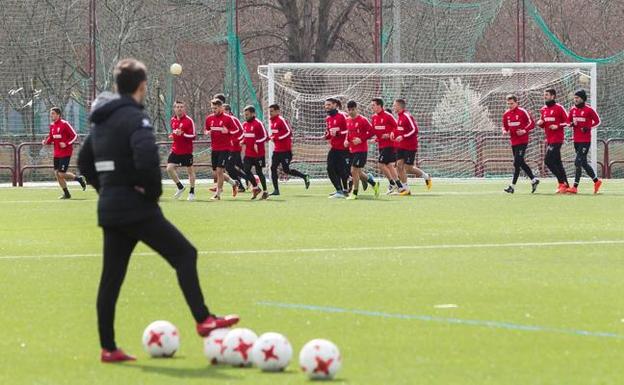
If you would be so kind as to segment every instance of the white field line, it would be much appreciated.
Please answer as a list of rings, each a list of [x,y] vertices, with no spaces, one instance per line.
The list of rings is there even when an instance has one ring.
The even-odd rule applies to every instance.
[[[589,240],[585,241],[530,242],[496,243],[422,245],[387,246],[349,247],[315,248],[269,249],[243,250],[209,250],[199,251],[199,255],[235,255],[258,254],[275,254],[308,253],[345,252],[372,251],[391,251],[414,250],[474,249],[503,248],[527,248],[548,247],[571,246],[606,245],[624,245],[624,240]],[[63,259],[94,257],[99,257],[102,253],[83,253],[81,254],[52,254],[30,255],[16,255],[0,256],[0,260],[41,259],[52,259],[56,258]],[[153,252],[138,252],[132,254],[142,256],[154,255],[157,253]]]

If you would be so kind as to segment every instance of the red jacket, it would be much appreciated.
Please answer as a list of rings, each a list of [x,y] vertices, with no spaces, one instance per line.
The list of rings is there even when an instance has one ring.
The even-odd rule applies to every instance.
[[[286,119],[281,116],[280,114],[275,117],[270,118],[271,135],[271,139],[274,143],[274,152],[288,152],[292,151],[292,131],[289,124]]]
[[[408,111],[404,110],[398,114],[397,128],[395,132],[394,137],[402,136],[402,141],[395,141],[395,147],[406,150],[416,151],[418,147],[418,127],[414,119]]]
[[[330,144],[332,149],[341,150],[345,150],[344,143],[347,133],[346,118],[344,114],[339,111],[336,114],[327,116],[325,120],[326,122],[326,128],[324,138],[330,140]],[[338,129],[334,136],[331,133],[331,129]]]
[[[67,121],[60,119],[50,124],[49,136],[45,140],[45,144],[54,144],[54,157],[59,158],[70,157],[73,152],[73,143],[77,140],[78,136],[72,126]],[[60,143],[64,143],[66,148],[61,148]]]
[[[173,133],[169,136],[173,139],[172,152],[177,155],[185,155],[193,153],[193,142],[196,137],[196,133],[194,121],[189,117],[185,115],[180,118],[178,118],[174,115],[171,119],[170,123],[172,131],[179,129],[183,130],[181,135],[177,135]]]
[[[240,143],[243,138],[243,129],[242,125],[240,121],[236,116],[230,115],[231,116],[234,123],[237,128],[236,132],[232,133],[231,138],[231,143],[230,152],[235,152],[240,153],[242,150],[241,143]]]
[[[391,135],[390,134],[394,133],[397,128],[397,123],[393,116],[389,113],[384,110],[379,113],[372,115],[371,122],[379,145],[379,149],[395,146],[393,140],[389,138],[381,138],[385,134]]]
[[[260,158],[265,156],[265,142],[269,139],[265,128],[261,121],[256,118],[252,120],[243,122],[243,128],[244,134],[243,141],[245,145],[245,157],[258,157]],[[257,145],[258,151],[256,152],[253,145]]]
[[[552,106],[543,106],[540,110],[541,119],[543,122],[541,126],[545,132],[546,142],[549,144],[563,144],[565,135],[564,128],[567,123],[567,114],[563,106],[557,103]],[[549,127],[555,124],[558,128],[554,130]]]
[[[238,130],[231,116],[224,114],[214,115],[216,114],[211,114],[206,118],[205,127],[205,131],[210,132],[211,142],[211,147],[212,151],[229,151],[231,147],[231,138],[232,134],[238,131]],[[227,128],[227,133],[222,132],[223,127]]]
[[[524,108],[518,107],[514,109],[507,110],[503,116],[503,126],[505,131],[510,133],[510,137],[511,145],[514,146],[524,144],[528,144],[529,140],[529,132],[535,127],[535,123],[528,112]],[[518,136],[517,131],[522,129],[527,132]]]
[[[349,144],[349,149],[351,153],[364,152],[368,152],[368,145],[367,141],[374,135],[373,128],[371,124],[367,118],[359,114],[357,117],[353,118],[350,117],[346,119],[346,126],[348,131],[347,136],[347,140]],[[358,138],[362,141],[357,145],[353,143],[354,138]]]
[[[589,105],[585,104],[585,106],[581,108],[574,106],[571,108],[568,117],[568,123],[574,123],[573,132],[573,139],[575,143],[591,143],[591,130],[599,125],[601,121],[596,111]]]

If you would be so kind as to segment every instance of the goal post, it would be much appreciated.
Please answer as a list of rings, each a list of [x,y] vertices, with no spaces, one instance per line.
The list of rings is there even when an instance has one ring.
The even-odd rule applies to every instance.
[[[408,109],[419,124],[419,138],[418,165],[438,177],[506,177],[511,174],[509,140],[501,134],[502,116],[506,109],[505,96],[512,93],[517,95],[521,106],[527,109],[535,120],[539,120],[539,110],[543,104],[543,91],[547,88],[556,88],[558,101],[568,110],[573,104],[574,91],[583,87],[589,95],[588,101],[594,108],[597,104],[597,72],[595,63],[272,63],[258,67],[263,89],[263,109],[274,103],[280,104],[283,116],[290,121],[294,134],[293,149],[296,166],[316,178],[326,178],[325,159],[328,148],[322,137],[325,128],[323,104],[328,97],[336,97],[344,103],[352,98],[359,104],[361,114],[370,117],[370,99],[381,96],[389,108],[396,97],[406,99]],[[530,166],[542,176],[549,175],[543,164],[544,147],[544,131],[537,126],[532,133],[527,155]],[[573,171],[574,150],[571,144],[571,130],[567,129],[563,155],[566,170]],[[597,132],[593,129],[590,156],[591,165],[597,170]],[[371,145],[367,170],[376,173],[376,145]]]

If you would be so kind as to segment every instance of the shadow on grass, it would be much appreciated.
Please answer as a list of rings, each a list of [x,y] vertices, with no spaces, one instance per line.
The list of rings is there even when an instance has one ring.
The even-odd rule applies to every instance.
[[[187,367],[181,368],[160,366],[139,364],[133,364],[129,365],[122,365],[118,367],[139,369],[143,372],[153,374],[179,378],[206,378],[228,380],[235,380],[238,379],[227,374],[228,369],[236,369],[222,366],[212,366],[208,365],[195,368],[189,368]]]

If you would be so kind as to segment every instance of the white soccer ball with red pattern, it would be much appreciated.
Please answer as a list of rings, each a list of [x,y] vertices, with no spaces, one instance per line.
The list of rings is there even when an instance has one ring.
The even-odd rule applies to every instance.
[[[321,339],[314,339],[305,344],[299,355],[299,361],[301,369],[312,379],[333,379],[336,374],[340,369],[342,364],[341,356],[338,347],[333,343],[327,340]]]
[[[270,332],[261,335],[254,344],[252,350],[252,363],[263,371],[283,371],[291,361],[293,352],[291,344],[286,337],[278,333]]]
[[[225,363],[225,359],[223,355],[225,349],[223,343],[226,336],[230,332],[230,328],[214,329],[208,337],[204,338],[204,354],[211,364],[216,365]]]
[[[144,331],[142,340],[145,351],[152,357],[172,357],[180,347],[180,335],[176,327],[172,323],[162,320],[155,321],[148,325]]]
[[[246,328],[235,328],[228,333],[223,341],[224,349],[223,355],[226,363],[231,365],[240,367],[251,366],[252,362],[251,356],[251,352],[253,345],[259,337],[251,330]]]

